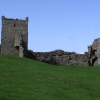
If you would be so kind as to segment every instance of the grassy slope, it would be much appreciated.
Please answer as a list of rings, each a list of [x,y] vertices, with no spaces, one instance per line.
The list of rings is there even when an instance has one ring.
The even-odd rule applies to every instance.
[[[61,66],[55,66],[39,62],[24,58],[15,57],[4,55],[0,55],[0,100],[100,100],[100,67],[89,67]]]

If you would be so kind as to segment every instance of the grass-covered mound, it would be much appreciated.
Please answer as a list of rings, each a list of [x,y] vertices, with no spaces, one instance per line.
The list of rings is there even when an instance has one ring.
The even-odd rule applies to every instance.
[[[39,62],[24,58],[15,57],[4,55],[0,55],[0,100],[100,100],[100,67],[89,67],[71,66],[56,66],[43,63]]]

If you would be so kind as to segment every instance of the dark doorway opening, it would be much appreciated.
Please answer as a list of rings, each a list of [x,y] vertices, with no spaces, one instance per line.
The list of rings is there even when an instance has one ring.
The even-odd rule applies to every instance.
[[[92,59],[92,66],[94,66],[94,64],[97,60],[97,56],[96,58]]]

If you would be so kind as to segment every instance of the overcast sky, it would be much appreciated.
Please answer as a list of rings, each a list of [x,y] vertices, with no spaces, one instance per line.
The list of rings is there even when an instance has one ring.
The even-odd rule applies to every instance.
[[[87,46],[92,44],[93,40],[97,38],[100,38],[100,0],[0,0],[0,16],[4,15],[4,16],[8,18],[12,18],[25,19],[25,17],[29,17],[28,30],[29,35],[28,38],[28,48],[34,51],[41,51],[43,52],[48,51],[52,51],[58,49],[60,49],[66,51],[81,53],[87,51]],[[0,19],[0,31],[2,26],[1,25],[2,21]]]

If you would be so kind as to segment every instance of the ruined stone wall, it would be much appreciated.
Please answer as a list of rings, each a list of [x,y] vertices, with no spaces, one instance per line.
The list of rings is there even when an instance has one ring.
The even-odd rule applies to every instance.
[[[51,64],[64,65],[74,65],[89,66],[87,65],[94,66],[100,66],[100,38],[95,39],[92,45],[88,46],[88,53],[86,54],[78,54],[74,52],[66,52],[62,50],[57,50],[49,52],[35,52],[28,50],[28,18],[27,16],[25,20],[14,19],[10,19],[3,16],[2,17],[2,25],[1,38],[0,53],[3,54],[7,54],[17,56],[23,57],[23,56],[28,58],[40,61]]]
[[[65,52],[62,50],[54,50],[56,51],[46,52],[36,52],[28,51],[29,53],[28,54],[28,58],[34,59],[39,61],[51,64],[62,65],[77,65],[84,66],[88,66],[88,55],[82,54],[78,54],[74,52]]]
[[[19,46],[22,45],[23,45],[24,50],[27,50],[28,46],[28,19],[26,16],[26,20],[11,19],[5,18],[7,17],[2,16],[2,25],[1,40],[1,54],[7,54],[12,55],[19,56],[19,48],[20,50]],[[21,41],[23,42],[20,42]],[[20,44],[21,43],[23,44]]]
[[[98,66],[100,66],[100,39],[98,39],[97,50],[97,54],[96,52],[97,58]]]
[[[0,55],[1,53],[1,43],[0,45]]]
[[[91,46],[88,47],[89,57],[89,62],[91,66],[100,66],[100,38],[98,38],[94,40]]]

